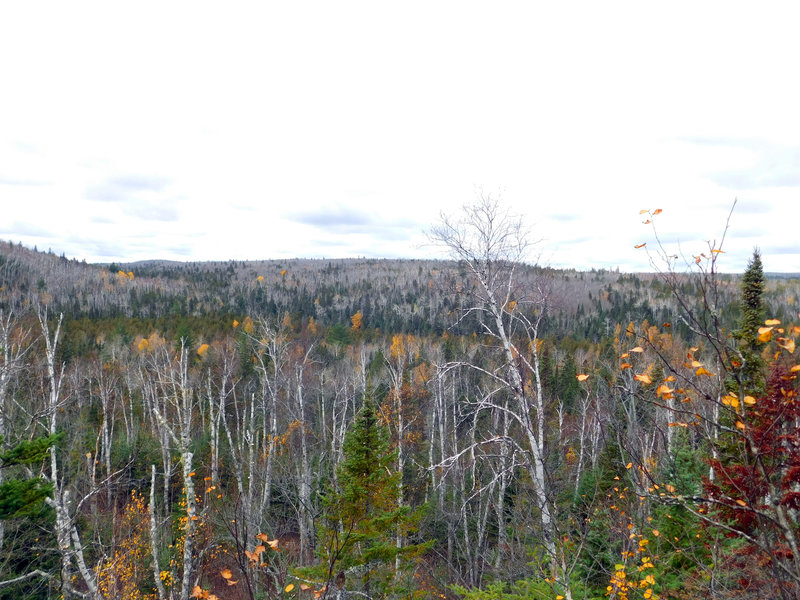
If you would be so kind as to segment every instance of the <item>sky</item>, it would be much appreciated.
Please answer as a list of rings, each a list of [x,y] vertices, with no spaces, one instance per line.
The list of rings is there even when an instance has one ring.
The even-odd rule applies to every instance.
[[[530,259],[558,268],[648,271],[661,267],[656,239],[683,264],[715,247],[720,271],[743,271],[755,247],[760,247],[767,272],[800,272],[800,82],[798,75],[800,5],[794,2],[379,2],[146,2],[75,2],[0,4],[0,238],[90,262],[126,262],[149,259],[200,260],[372,257],[443,258],[442,250],[430,244],[424,234],[444,214],[453,215],[483,194],[498,198],[529,225],[535,247]],[[647,226],[645,209],[663,211]]]

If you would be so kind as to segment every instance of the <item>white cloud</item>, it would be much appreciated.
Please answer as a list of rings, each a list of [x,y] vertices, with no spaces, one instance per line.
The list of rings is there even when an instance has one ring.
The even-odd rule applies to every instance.
[[[499,5],[465,2],[378,4],[370,2],[227,3],[224,7],[182,2],[121,5],[76,2],[43,9],[22,3],[0,9],[0,80],[8,91],[0,99],[0,228],[10,240],[34,240],[13,223],[33,223],[54,235],[37,242],[88,260],[275,258],[293,256],[431,256],[420,229],[473,198],[477,187],[500,194],[529,217],[553,265],[649,270],[647,258],[632,247],[649,236],[638,215],[640,208],[664,208],[659,227],[666,239],[693,248],[721,235],[733,198],[741,200],[731,220],[729,270],[742,270],[754,244],[763,246],[767,268],[799,270],[791,244],[769,244],[798,215],[796,159],[800,145],[799,92],[792,76],[800,44],[794,30],[800,11],[792,4],[771,4],[753,9],[720,3],[672,3],[668,5],[510,2]],[[363,219],[360,224],[340,222],[344,210]]]

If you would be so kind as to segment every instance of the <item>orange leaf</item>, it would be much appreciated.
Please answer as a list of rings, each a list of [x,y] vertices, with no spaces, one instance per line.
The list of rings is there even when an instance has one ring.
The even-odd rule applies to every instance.
[[[587,380],[589,377],[589,375],[585,374],[578,374],[576,377],[578,381],[582,381],[580,382]]]
[[[745,501],[738,499],[737,498],[736,502],[738,505],[743,507],[747,506],[747,503]]]
[[[781,321],[777,319],[769,319],[765,321],[765,325],[770,326],[776,326],[781,324]]]
[[[626,465],[626,469],[630,469],[632,466],[632,462],[630,462]]]
[[[620,359],[625,359],[629,357],[631,355],[627,352],[625,353],[623,353],[620,357]]]
[[[758,336],[758,342],[767,342],[771,339],[773,327],[769,326],[770,327],[760,327],[758,330],[759,335]]]
[[[662,384],[657,388],[656,393],[658,396],[670,394],[675,390],[665,385],[667,384]]]
[[[672,382],[676,381],[676,377],[674,375],[670,375],[662,380],[666,383],[667,382]]]
[[[195,585],[191,592],[190,597],[202,597],[204,591],[202,589],[199,585]]]
[[[713,249],[712,248],[711,253],[717,253],[715,254],[724,253],[724,251],[719,249]]]
[[[268,535],[264,533],[260,533],[255,535],[255,538],[259,540],[264,542],[268,542],[269,540]]]
[[[655,209],[652,214],[655,215],[657,215],[661,213],[662,211],[662,209]]]
[[[790,372],[796,372],[800,371],[800,364],[791,367]]]
[[[312,587],[304,583],[302,583],[300,584],[300,588],[302,591],[306,591]]]
[[[652,381],[649,375],[645,373],[641,374],[638,374],[634,375],[634,379],[648,385],[652,383]]]
[[[743,400],[746,405],[752,405],[756,404],[756,399],[753,397],[749,395],[745,396]]]
[[[229,586],[233,586],[237,584],[238,582],[238,580],[234,580],[230,579],[231,580],[226,580],[227,585]]]
[[[635,249],[639,249],[646,246],[646,243],[642,243],[634,246]]]
[[[704,365],[700,362],[695,360],[693,360],[691,364],[692,367],[697,368],[701,367]]]
[[[699,367],[701,368],[698,368],[696,372],[695,371],[696,376],[706,375],[710,376],[713,375],[712,373],[703,367]]]
[[[628,363],[622,363],[621,365],[621,369],[628,369],[633,367]]]
[[[227,568],[220,571],[220,575],[225,579],[231,579],[232,575],[232,573],[229,568],[228,570]]]
[[[735,425],[737,429],[744,430],[745,428],[745,424],[740,421],[736,421]]]
[[[795,347],[795,341],[791,339],[787,338],[781,338],[784,340],[781,342],[779,342],[779,346],[786,350],[790,353],[794,353]]]
[[[278,550],[278,540],[276,539],[274,540],[269,540],[268,539],[267,544],[270,548],[274,550]]]
[[[287,585],[284,590],[286,593],[291,592],[294,588],[295,587],[293,583],[292,585],[291,583]]]

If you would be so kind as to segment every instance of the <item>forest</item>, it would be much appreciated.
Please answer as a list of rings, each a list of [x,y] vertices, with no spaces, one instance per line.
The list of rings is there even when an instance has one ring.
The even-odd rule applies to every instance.
[[[530,240],[520,219],[495,201],[483,199],[431,228],[430,237],[450,252],[451,260],[364,259],[90,264],[0,241],[0,599],[421,599],[507,600],[796,598],[800,596],[800,414],[798,384],[799,276],[766,274],[757,248],[744,274],[719,273],[722,248],[711,245],[684,261],[655,251],[652,273],[558,270],[527,262]]]

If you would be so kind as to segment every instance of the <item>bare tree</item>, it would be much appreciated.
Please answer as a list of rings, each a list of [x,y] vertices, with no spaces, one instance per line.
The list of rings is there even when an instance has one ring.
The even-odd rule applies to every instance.
[[[490,195],[481,195],[475,203],[465,206],[459,217],[442,216],[440,224],[431,229],[430,238],[445,247],[469,276],[469,284],[458,283],[467,302],[463,307],[461,321],[476,318],[480,332],[492,340],[491,347],[497,350],[496,366],[488,367],[473,361],[456,361],[449,367],[463,367],[480,372],[493,386],[480,395],[478,409],[495,413],[493,421],[498,427],[488,439],[496,447],[495,454],[502,458],[496,466],[499,486],[508,485],[503,475],[518,464],[526,469],[531,479],[538,509],[544,548],[549,561],[551,576],[564,588],[566,597],[570,599],[569,580],[570,566],[562,548],[558,544],[552,491],[548,481],[545,452],[546,426],[546,409],[540,373],[539,342],[541,327],[548,308],[549,296],[544,279],[535,275],[519,276],[532,245],[524,220]],[[519,429],[521,441],[517,442],[509,437],[510,421]],[[475,443],[486,444],[486,439]]]

